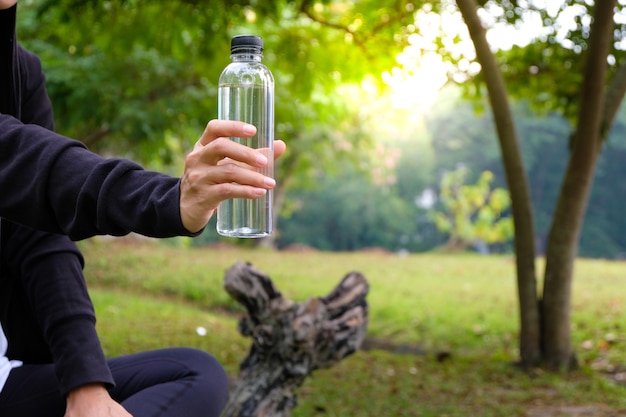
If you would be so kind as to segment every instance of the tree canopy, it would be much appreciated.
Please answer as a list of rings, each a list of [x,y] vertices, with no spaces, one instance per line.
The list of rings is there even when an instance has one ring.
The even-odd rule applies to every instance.
[[[488,170],[494,173],[494,186],[506,186],[493,129],[493,118],[475,109],[486,109],[481,72],[477,72],[459,24],[445,25],[457,13],[453,3],[309,1],[163,2],[66,0],[20,1],[20,41],[42,57],[55,110],[58,131],[81,140],[100,153],[134,157],[147,164],[175,172],[179,159],[193,144],[207,120],[216,116],[216,85],[219,74],[229,60],[229,40],[233,34],[251,32],[265,37],[265,60],[277,79],[277,136],[288,141],[289,151],[278,167],[280,211],[288,229],[321,195],[335,195],[336,202],[359,199],[359,194],[329,192],[327,187],[336,187],[335,175],[342,180],[362,178],[361,189],[376,195],[381,184],[374,181],[378,171],[394,180],[383,185],[391,199],[400,198],[416,229],[408,241],[399,234],[394,242],[383,244],[390,249],[426,250],[442,243],[443,236],[435,231],[426,209],[414,203],[426,191],[438,192],[442,172],[463,164],[476,173]],[[484,19],[489,30],[541,21],[537,35],[496,54],[512,97],[519,101],[516,112],[524,161],[531,185],[538,243],[545,240],[567,156],[567,140],[571,137],[573,109],[578,98],[582,58],[589,32],[591,6],[583,2],[546,7],[494,1],[484,3]],[[590,207],[581,243],[582,255],[620,257],[626,248],[615,181],[608,181],[623,171],[618,164],[622,151],[619,117],[607,146],[612,150],[602,156],[592,199],[604,202]],[[432,52],[441,53],[451,80],[460,82],[465,97],[473,97],[474,105],[464,104],[455,89],[449,88],[424,112],[418,99],[399,109],[383,98],[391,76],[407,81],[416,76]],[[295,239],[285,229],[278,241],[284,246],[295,240],[314,245],[317,240],[300,231]],[[620,49],[622,25],[617,25],[610,61],[617,62],[624,52]],[[429,75],[427,83],[407,84],[416,98],[426,93],[425,85],[438,82]],[[356,247],[378,245],[391,240],[374,238]],[[319,246],[335,250],[348,247],[338,243]],[[315,216],[332,216],[321,209]]]

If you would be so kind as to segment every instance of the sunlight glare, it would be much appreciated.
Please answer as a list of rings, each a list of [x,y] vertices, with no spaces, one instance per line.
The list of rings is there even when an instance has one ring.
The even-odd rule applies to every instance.
[[[390,97],[392,107],[396,109],[414,109],[424,113],[435,100],[439,91],[448,80],[446,68],[441,57],[437,53],[430,51],[417,58],[412,56],[406,51],[398,55],[397,61],[402,67],[395,67],[392,71],[383,73],[383,81],[391,88]]]
[[[415,26],[419,28],[419,34],[415,33],[410,35],[408,39],[409,44],[396,58],[397,66],[382,75],[384,81],[390,88],[390,98],[392,107],[396,109],[410,109],[422,114],[426,112],[436,99],[440,90],[448,81],[450,76],[454,76],[450,62],[445,62],[439,52],[440,47],[436,41],[441,40],[444,48],[453,59],[464,59],[471,63],[475,58],[473,46],[459,12],[454,12],[438,14],[425,9],[416,15]]]

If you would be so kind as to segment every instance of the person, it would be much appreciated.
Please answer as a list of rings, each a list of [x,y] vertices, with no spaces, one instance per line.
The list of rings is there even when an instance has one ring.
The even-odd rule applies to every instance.
[[[35,230],[3,220],[1,226],[1,236],[0,331],[0,351],[5,344],[8,374],[0,370],[6,380],[0,392],[0,415],[26,417],[94,417],[219,416],[228,399],[228,378],[218,361],[206,352],[188,348],[166,348],[106,359],[95,329],[95,316],[82,273],[82,258],[74,243],[64,236]]]
[[[52,132],[50,103],[45,90],[45,81],[39,60],[16,43],[15,27],[16,0],[0,0],[4,16],[0,26],[2,57],[0,64],[0,88],[4,110],[0,110],[0,188],[4,197],[0,200],[0,216],[40,230],[66,234],[76,240],[99,234],[119,235],[134,232],[149,236],[160,237],[197,235],[207,223],[221,200],[234,197],[256,198],[275,186],[275,181],[243,166],[262,167],[268,162],[261,152],[229,141],[229,137],[250,137],[256,132],[254,127],[241,122],[214,120],[210,121],[192,151],[186,157],[184,170],[180,179],[145,170],[131,161],[103,158],[91,152],[82,144]],[[275,158],[285,151],[285,143],[277,139],[274,143]]]
[[[18,44],[15,33],[17,0],[0,0],[0,189],[3,195],[0,206],[0,416],[126,417],[159,416],[218,416],[228,397],[227,378],[220,364],[208,353],[186,348],[169,348],[110,359],[105,359],[95,328],[95,316],[82,273],[83,258],[73,241],[99,234],[122,235],[131,232],[157,237],[199,235],[221,200],[234,197],[256,198],[275,186],[274,181],[245,166],[262,167],[267,161],[261,153],[228,140],[229,136],[252,136],[255,128],[240,122],[211,121],[187,158],[180,179],[145,170],[130,160],[103,158],[90,152],[80,143],[53,132],[52,112],[39,59]],[[283,141],[275,141],[275,158],[286,150]]]

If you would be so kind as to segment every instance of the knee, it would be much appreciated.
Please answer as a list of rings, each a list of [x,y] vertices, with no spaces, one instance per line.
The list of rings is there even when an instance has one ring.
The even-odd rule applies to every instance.
[[[190,348],[176,348],[180,360],[184,361],[186,365],[194,375],[194,380],[199,381],[196,385],[198,390],[202,391],[201,395],[205,396],[225,405],[228,400],[229,384],[228,375],[219,361],[207,352],[198,349]]]
[[[215,375],[216,378],[223,378],[226,383],[227,381],[227,375],[221,363],[212,355],[204,351],[193,348],[180,348],[181,354],[185,359],[188,364],[200,374],[206,374]]]

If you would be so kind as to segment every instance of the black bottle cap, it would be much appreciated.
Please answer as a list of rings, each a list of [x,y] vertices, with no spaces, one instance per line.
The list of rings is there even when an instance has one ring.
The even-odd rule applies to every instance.
[[[231,53],[235,52],[236,50],[253,48],[254,49],[260,49],[260,51],[263,51],[263,40],[261,37],[253,35],[239,35],[233,37],[231,41]]]

